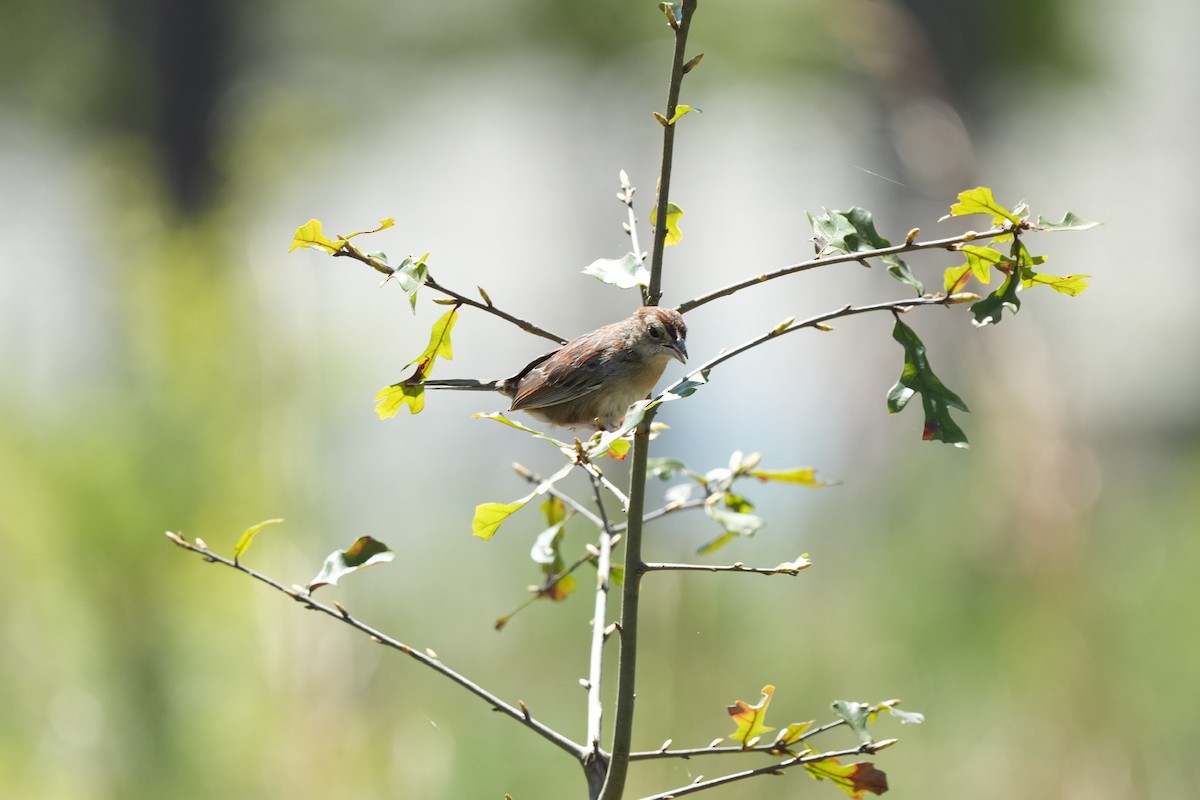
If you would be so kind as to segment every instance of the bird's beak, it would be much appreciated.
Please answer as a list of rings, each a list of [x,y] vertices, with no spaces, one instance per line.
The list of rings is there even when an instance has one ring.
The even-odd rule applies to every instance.
[[[681,338],[677,338],[667,347],[671,355],[682,363],[686,364],[688,356],[685,341]]]

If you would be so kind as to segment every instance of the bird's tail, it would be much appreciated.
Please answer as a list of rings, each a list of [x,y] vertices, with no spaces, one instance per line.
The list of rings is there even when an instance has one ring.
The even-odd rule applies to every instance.
[[[503,391],[501,385],[502,381],[495,380],[487,381],[482,381],[474,379],[444,379],[423,381],[421,385],[427,388],[473,391]]]

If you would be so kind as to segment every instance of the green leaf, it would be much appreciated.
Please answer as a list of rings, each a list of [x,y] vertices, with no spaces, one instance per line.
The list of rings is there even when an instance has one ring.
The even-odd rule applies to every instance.
[[[425,283],[428,274],[427,259],[430,253],[426,253],[419,258],[407,257],[385,280],[395,280],[402,290],[407,294],[411,308],[415,313],[418,289]]]
[[[700,547],[697,552],[701,555],[708,555],[738,537],[747,537],[752,536],[765,525],[765,521],[757,515],[728,510],[721,507],[714,502],[705,503],[704,508],[706,515],[721,526],[724,531],[722,535]]]
[[[891,247],[891,243],[876,231],[872,213],[867,209],[855,206],[846,211],[830,211],[826,209],[824,215],[818,216],[806,211],[819,245],[819,256],[835,254],[848,254]],[[912,272],[906,262],[897,255],[891,254],[879,257],[896,280],[915,289],[918,294],[924,294],[924,285]]]
[[[991,189],[983,186],[959,193],[957,202],[950,207],[949,214],[944,218],[978,214],[991,215],[993,225],[1002,226],[1006,221],[1015,225],[1020,222],[1020,217],[1001,206],[994,198]],[[1023,203],[1013,210],[1026,210]]]
[[[364,536],[357,539],[349,548],[331,553],[327,558],[319,573],[307,587],[309,592],[325,585],[336,585],[341,578],[350,573],[372,565],[389,562],[394,559],[394,553],[383,543],[369,536]]]
[[[690,396],[698,389],[708,383],[708,376],[711,370],[705,369],[691,375],[664,391],[659,403],[665,403]]]
[[[641,259],[631,252],[619,259],[599,259],[594,261],[582,270],[583,274],[592,276],[603,282],[611,284],[623,289],[628,289],[637,286],[649,286],[650,274]]]
[[[925,418],[922,440],[938,440],[963,448],[968,447],[967,438],[948,412],[951,406],[967,413],[968,408],[958,395],[947,388],[933,372],[929,363],[924,344],[911,328],[897,318],[892,337],[904,347],[905,355],[902,373],[898,381],[887,394],[887,401],[889,413],[897,413],[903,409],[914,394],[921,394]]]
[[[1086,220],[1068,211],[1060,222],[1055,222],[1048,220],[1044,217],[1039,215],[1037,222],[1037,227],[1047,231],[1057,231],[1086,230],[1104,224],[1099,222]]]
[[[249,547],[254,537],[263,529],[271,525],[282,523],[283,519],[276,518],[263,521],[246,529],[241,536],[235,546],[233,553],[233,559],[235,563],[238,563],[240,557]]]
[[[1020,288],[1020,281],[1014,281],[1010,273],[1005,279],[1001,286],[983,299],[971,305],[971,310],[974,316],[973,324],[978,327],[998,323],[1002,320],[1003,310],[1007,308],[1011,313],[1017,313],[1021,304],[1017,294]]]
[[[411,384],[404,381],[387,386],[380,390],[374,398],[376,402],[375,410],[379,419],[385,419],[395,416],[402,406],[407,406],[410,414],[414,415],[420,413],[424,406],[424,397],[425,387],[419,384]]]
[[[867,723],[870,712],[870,705],[851,701],[838,700],[831,704],[835,715],[844,720],[862,743],[870,743],[873,739],[867,728]]]
[[[668,246],[677,244],[681,241],[682,233],[678,225],[681,218],[684,214],[683,209],[679,206],[672,202],[668,202],[667,207],[666,233],[665,244]],[[650,216],[650,225],[655,226],[657,217],[657,205],[651,209]]]
[[[577,584],[572,574],[562,575],[566,565],[560,549],[564,526],[570,517],[564,517],[553,523],[538,535],[531,549],[530,558],[538,564],[546,579],[544,585],[538,593],[538,597],[559,601],[565,600],[575,589]],[[552,497],[547,502],[562,505],[558,499]],[[546,502],[542,510],[546,510]]]

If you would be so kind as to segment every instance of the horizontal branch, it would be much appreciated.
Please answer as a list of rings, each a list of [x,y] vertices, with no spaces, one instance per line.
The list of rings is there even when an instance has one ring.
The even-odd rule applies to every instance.
[[[832,758],[838,758],[866,754],[872,754],[891,744],[896,740],[886,740],[880,742],[863,744],[852,748],[790,757],[781,762],[754,769],[729,774],[708,780],[702,780],[661,793],[643,797],[641,800],[669,800],[734,782],[763,775],[777,775],[790,768],[801,765],[819,762]]]
[[[668,758],[677,758],[687,760],[693,757],[720,754],[726,755],[752,753],[779,754],[781,749],[776,741],[750,747],[734,746],[719,747],[712,745],[706,747],[669,749],[665,747],[651,751],[639,751],[631,754],[630,760],[648,760]],[[799,736],[788,746],[792,746],[819,734],[846,724],[845,720],[839,719],[808,730]],[[871,712],[877,711],[879,707],[873,706]]]
[[[710,565],[683,563],[645,563],[642,567],[642,572],[663,571],[692,571],[715,572],[730,572],[767,575],[778,575],[782,574],[794,576],[812,564],[806,559],[790,564],[782,564],[776,567],[769,568],[759,567],[750,567],[738,562],[731,565]]]
[[[288,587],[264,574],[212,552],[198,540],[194,545],[177,533],[167,532],[168,538],[178,546],[203,558],[208,562],[220,564],[245,574],[287,595],[307,608],[328,615],[371,637],[375,641],[407,655],[464,688],[490,704],[494,709],[516,720],[561,749],[578,759],[582,759],[588,751],[578,744],[532,717],[522,701],[518,706],[511,705],[446,665],[437,656],[413,648],[352,617],[340,604],[330,607],[313,600],[311,594],[298,587]]]
[[[908,243],[882,248],[824,257],[818,257],[753,277],[721,288],[682,303],[675,309],[680,313],[686,313],[714,300],[731,295],[741,290],[796,273],[834,264],[850,262],[862,262],[866,259],[928,249],[952,249],[956,246],[970,241],[989,239],[1012,231],[1004,228],[994,228],[984,232],[969,232],[941,239]]]

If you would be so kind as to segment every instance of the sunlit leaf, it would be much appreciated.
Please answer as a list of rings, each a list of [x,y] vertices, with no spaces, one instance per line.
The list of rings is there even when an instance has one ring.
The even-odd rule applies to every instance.
[[[810,730],[814,725],[814,721],[808,721],[799,723],[791,723],[781,730],[773,743],[776,749],[772,750],[773,753],[780,754],[801,740],[804,734]]]
[[[668,246],[677,244],[681,241],[682,233],[678,225],[680,220],[684,213],[682,208],[672,202],[668,202],[667,207],[666,233],[665,244]],[[651,209],[650,216],[650,223],[652,226],[656,224],[657,216],[657,205]]]
[[[842,765],[835,757],[804,764],[807,773],[816,780],[830,780],[855,800],[861,800],[867,791],[880,796],[888,790],[886,774],[869,762],[860,762],[849,765]]]
[[[543,481],[529,494],[511,503],[484,503],[476,506],[472,522],[473,535],[486,540],[491,539],[504,521],[535,498],[546,493],[555,483],[570,472],[574,467],[574,463],[567,463],[551,476]]]
[[[836,716],[845,721],[862,743],[869,743],[873,740],[867,728],[868,717],[872,711],[870,705],[852,701],[838,700],[832,703],[832,708]]]
[[[1043,216],[1039,216],[1037,220],[1037,227],[1047,231],[1057,231],[1086,230],[1104,224],[1099,222],[1086,220],[1068,211],[1060,222],[1055,222],[1048,220]]]
[[[452,344],[450,334],[457,319],[458,308],[454,307],[435,322],[431,330],[429,343],[424,351],[408,364],[417,364],[416,371],[408,380],[414,384],[424,380],[430,375],[438,357],[443,357],[450,361],[453,357]]]
[[[492,538],[504,521],[511,515],[525,506],[535,495],[531,494],[520,500],[510,503],[485,503],[477,505],[472,522],[472,533],[477,537],[487,540]]]
[[[693,111],[700,113],[703,110],[687,105],[680,104],[676,106],[676,111],[668,121],[668,125],[672,125],[676,122],[683,116]]]
[[[530,558],[539,565],[546,579],[545,584],[539,592],[537,597],[560,601],[564,600],[576,589],[576,582],[572,575],[562,575],[565,568],[565,563],[560,550],[564,527],[569,518],[565,516],[560,517],[553,504],[557,503],[560,509],[563,505],[557,498],[551,497],[541,506],[548,518],[559,517],[537,536],[531,549]]]
[[[659,402],[663,403],[687,397],[694,393],[697,389],[708,383],[708,377],[710,370],[705,369],[689,376],[664,392]]]
[[[1008,222],[1014,224],[1020,223],[1020,217],[1002,206],[995,200],[989,187],[977,187],[959,193],[957,202],[950,207],[948,215],[941,219],[977,214],[990,215],[993,224],[998,226]],[[1017,210],[1026,210],[1023,204],[1019,204]]]
[[[831,484],[816,478],[817,469],[811,468],[796,468],[788,470],[767,470],[757,469],[749,470],[747,474],[764,482],[770,481],[814,487],[824,487]]]
[[[283,519],[276,518],[263,521],[246,529],[240,537],[233,551],[233,559],[236,564],[240,557],[250,546],[254,537],[264,528],[276,524],[283,523]]]
[[[369,536],[363,536],[358,539],[348,548],[331,553],[327,558],[319,573],[307,587],[310,592],[323,585],[336,585],[341,578],[350,573],[368,566],[392,561],[395,555],[385,544]]]
[[[610,458],[621,461],[625,460],[631,448],[632,442],[627,438],[622,438],[613,440],[608,450],[605,454]]]
[[[599,259],[594,261],[582,270],[583,273],[623,289],[628,289],[637,286],[649,286],[650,274],[643,261],[631,252],[619,259]]]
[[[1070,275],[1059,277],[1043,273],[1030,273],[1022,277],[1022,284],[1025,288],[1036,285],[1045,285],[1057,292],[1071,296],[1077,296],[1090,287],[1086,280],[1091,275]]]
[[[739,743],[744,748],[751,746],[750,742],[764,733],[775,729],[765,725],[765,715],[775,689],[774,685],[767,685],[762,688],[762,696],[758,704],[752,705],[740,700],[726,708],[736,726],[736,731],[728,736]]]
[[[951,407],[967,412],[967,407],[958,395],[947,388],[933,372],[929,363],[924,344],[911,328],[897,318],[892,337],[904,347],[905,354],[901,377],[888,393],[887,404],[890,413],[897,413],[903,409],[914,394],[921,394],[925,418],[922,439],[927,440],[938,440],[964,448],[968,446],[967,437],[948,412]]]
[[[322,250],[331,254],[340,249],[342,243],[332,241],[323,234],[322,223],[316,219],[310,219],[307,223],[297,228],[288,251],[289,253],[299,248],[308,248]]]
[[[401,407],[407,407],[410,414],[420,413],[424,406],[425,400],[424,396],[425,387],[419,384],[411,384],[407,382],[401,382],[385,387],[379,391],[375,397],[375,410],[379,419],[387,419],[396,415]]]

